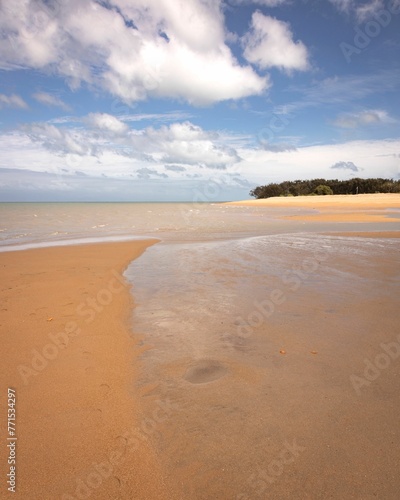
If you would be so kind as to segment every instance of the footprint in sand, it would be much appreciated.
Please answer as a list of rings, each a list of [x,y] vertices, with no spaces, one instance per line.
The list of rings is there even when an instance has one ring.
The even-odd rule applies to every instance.
[[[219,362],[214,360],[208,360],[206,359],[197,361],[190,366],[185,372],[184,379],[193,384],[203,384],[211,382],[219,379],[224,376],[228,373],[228,369]]]

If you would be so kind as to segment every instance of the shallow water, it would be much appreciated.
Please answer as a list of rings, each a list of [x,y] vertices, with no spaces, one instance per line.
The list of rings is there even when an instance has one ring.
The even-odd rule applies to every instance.
[[[359,487],[354,485],[354,475],[368,472],[368,456],[363,456],[363,448],[371,437],[371,430],[359,421],[358,411],[377,415],[385,398],[390,407],[396,401],[399,385],[396,378],[389,391],[378,383],[359,400],[348,378],[363,367],[363,358],[371,347],[379,349],[379,340],[390,341],[397,333],[400,279],[400,245],[398,240],[349,238],[302,233],[197,242],[162,242],[153,246],[129,266],[126,275],[132,282],[136,306],[133,317],[134,331],[142,335],[143,367],[138,385],[145,392],[144,403],[150,415],[155,400],[169,398],[175,404],[175,412],[166,423],[159,424],[152,438],[171,480],[182,487],[186,498],[204,499],[213,498],[353,498]],[[357,498],[366,498],[379,482],[382,472],[379,463]],[[274,471],[275,462],[295,442],[301,452],[286,465]],[[400,438],[399,428],[383,419],[372,434],[384,446],[389,445],[387,435],[379,436],[382,424]],[[387,484],[381,497],[394,498],[395,487]],[[334,466],[336,477],[329,474]],[[354,434],[359,442],[354,446]]]
[[[0,251],[21,249],[42,246],[49,242],[54,245],[67,244],[76,244],[143,237],[155,237],[164,240],[177,240],[186,239],[187,241],[249,236],[287,232],[311,231],[316,232],[326,230],[326,224],[306,223],[280,219],[282,215],[305,213],[314,213],[314,210],[308,210],[255,207],[241,207],[223,204],[201,203],[0,203]],[[377,230],[382,227],[377,224],[346,224],[346,230]],[[343,224],[330,224],[331,230],[343,230]],[[387,229],[397,229],[400,224],[392,223]]]
[[[57,243],[66,242],[73,243],[84,238],[100,240],[107,238],[128,238],[138,236],[154,236],[165,235],[171,238],[183,233],[197,239],[205,235],[257,231],[266,226],[279,228],[288,224],[275,218],[280,212],[275,210],[250,213],[247,208],[213,204],[157,203],[1,203],[0,208],[0,246],[50,242]]]

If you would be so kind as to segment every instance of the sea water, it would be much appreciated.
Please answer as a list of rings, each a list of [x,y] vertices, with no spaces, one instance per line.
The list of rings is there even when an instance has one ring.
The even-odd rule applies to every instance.
[[[117,241],[142,237],[154,237],[163,240],[194,240],[215,239],[234,236],[241,237],[266,234],[289,233],[307,231],[318,232],[326,229],[326,225],[319,223],[307,223],[281,218],[286,215],[317,213],[314,209],[263,207],[241,207],[227,204],[209,203],[0,203],[0,251],[40,246],[70,244],[80,244],[86,242]],[[346,230],[378,230],[383,228],[379,224],[346,225]],[[329,224],[332,231],[343,229],[343,224]],[[391,229],[396,225],[392,222]]]
[[[198,239],[206,235],[213,237],[230,232],[248,234],[254,231],[262,231],[267,225],[272,230],[279,230],[285,223],[278,219],[280,211],[275,209],[266,212],[258,209],[249,211],[248,207],[238,207],[220,204],[166,203],[0,203],[0,247],[26,245],[34,246],[40,243],[67,244],[82,243],[85,238],[89,242],[148,237],[175,238],[184,234],[191,239]]]

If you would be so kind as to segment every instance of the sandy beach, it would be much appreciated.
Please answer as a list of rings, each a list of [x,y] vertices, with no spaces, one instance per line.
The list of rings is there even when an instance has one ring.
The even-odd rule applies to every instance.
[[[0,484],[1,500],[400,500],[400,0],[0,0]]]
[[[270,207],[290,209],[297,211],[305,211],[299,214],[284,215],[284,218],[298,221],[317,222],[339,222],[350,223],[355,222],[359,223],[378,222],[399,222],[400,194],[361,194],[356,196],[350,195],[303,196],[291,197],[276,197],[264,199],[237,201],[228,204],[235,206],[258,207]]]
[[[398,333],[399,227],[382,221],[398,203],[398,196],[355,197],[351,207],[341,200],[336,209],[323,197],[298,200],[283,198],[269,203],[298,204],[299,225],[312,209],[321,214],[327,205],[331,218],[324,221],[324,231],[289,233],[282,224],[282,234],[260,234],[261,221],[254,236],[238,237],[226,230],[220,242],[203,236],[203,241],[169,239],[67,246],[0,253],[1,277],[1,340],[4,354],[1,382],[2,402],[9,388],[16,391],[16,499],[81,499],[250,500],[262,498],[290,499],[397,499],[399,450],[398,404],[400,339]],[[363,231],[364,222],[352,215],[361,213],[370,223],[372,215],[379,215],[378,231]],[[1,468],[8,471],[7,453],[1,453]],[[230,214],[229,210],[220,213],[221,224]],[[7,496],[4,476],[0,497]]]
[[[3,354],[1,382],[2,408],[9,388],[16,390],[16,498],[26,499],[85,498],[107,499],[126,498],[169,498],[157,460],[151,448],[138,431],[141,421],[140,398],[133,393],[131,384],[138,370],[137,357],[141,350],[130,335],[130,319],[132,304],[130,289],[121,274],[130,261],[139,256],[153,241],[74,246],[1,253],[1,341]],[[6,453],[1,452],[2,498],[8,497],[5,485],[5,472],[8,468]],[[2,446],[6,447],[3,423]]]

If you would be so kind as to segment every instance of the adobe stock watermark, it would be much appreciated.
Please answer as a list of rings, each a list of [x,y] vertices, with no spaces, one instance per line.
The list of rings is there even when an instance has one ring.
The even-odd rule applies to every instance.
[[[362,395],[360,390],[364,387],[369,387],[372,383],[378,379],[383,371],[389,368],[392,362],[400,357],[400,333],[394,341],[380,344],[381,352],[376,355],[373,359],[366,358],[363,360],[364,364],[364,369],[361,375],[352,374],[350,377],[350,381],[358,396]]]
[[[40,373],[48,366],[50,362],[55,360],[62,351],[67,348],[72,338],[80,335],[82,330],[76,321],[69,321],[65,326],[63,330],[55,333],[48,333],[49,342],[40,349],[33,349],[31,352],[32,356],[29,364],[22,364],[18,365],[17,370],[23,381],[24,385],[28,385],[30,377],[35,377]],[[112,301],[114,296],[119,293],[129,285],[127,283],[121,275],[112,269],[113,278],[110,279],[107,286],[98,291],[94,297],[90,297],[83,301],[77,306],[75,311],[76,315],[82,317],[85,324],[89,324],[93,322],[96,316],[104,310]]]
[[[296,292],[310,276],[316,272],[320,267],[321,263],[327,260],[330,254],[326,251],[318,252],[313,252],[313,256],[303,260],[300,266],[295,267],[285,272],[281,278],[282,283],[285,287],[273,289],[267,298],[261,301],[257,300],[253,302],[254,307],[253,311],[248,314],[246,320],[241,316],[236,317],[237,330],[238,336],[242,338],[249,338],[253,333],[254,329],[259,327],[269,318],[274,314],[278,307],[284,303],[288,297],[288,292]]]
[[[236,496],[236,500],[250,500],[257,496],[264,495],[269,485],[273,485],[284,472],[287,467],[295,462],[298,458],[306,449],[306,447],[298,445],[295,438],[291,444],[286,441],[279,455],[269,463],[266,470],[259,470],[248,478],[247,482],[252,494],[242,493]]]
[[[101,487],[103,483],[109,479],[117,467],[123,464],[128,458],[128,454],[137,451],[158,429],[160,425],[170,419],[174,412],[179,410],[177,405],[168,399],[155,401],[157,406],[152,413],[151,418],[144,418],[141,422],[140,426],[134,426],[126,431],[120,438],[120,444],[107,454],[107,460],[100,462],[93,462],[91,466],[83,477],[76,478],[76,484],[73,494],[66,493],[62,495],[61,500],[81,500],[89,498],[95,491]]]
[[[382,32],[392,21],[394,17],[400,15],[400,0],[390,0],[385,9],[379,11],[373,15],[373,19],[368,21],[361,27],[355,27],[355,35],[353,40],[353,44],[345,42],[341,42],[339,46],[347,63],[350,63],[353,56],[361,54],[370,44],[372,40],[378,37]]]

